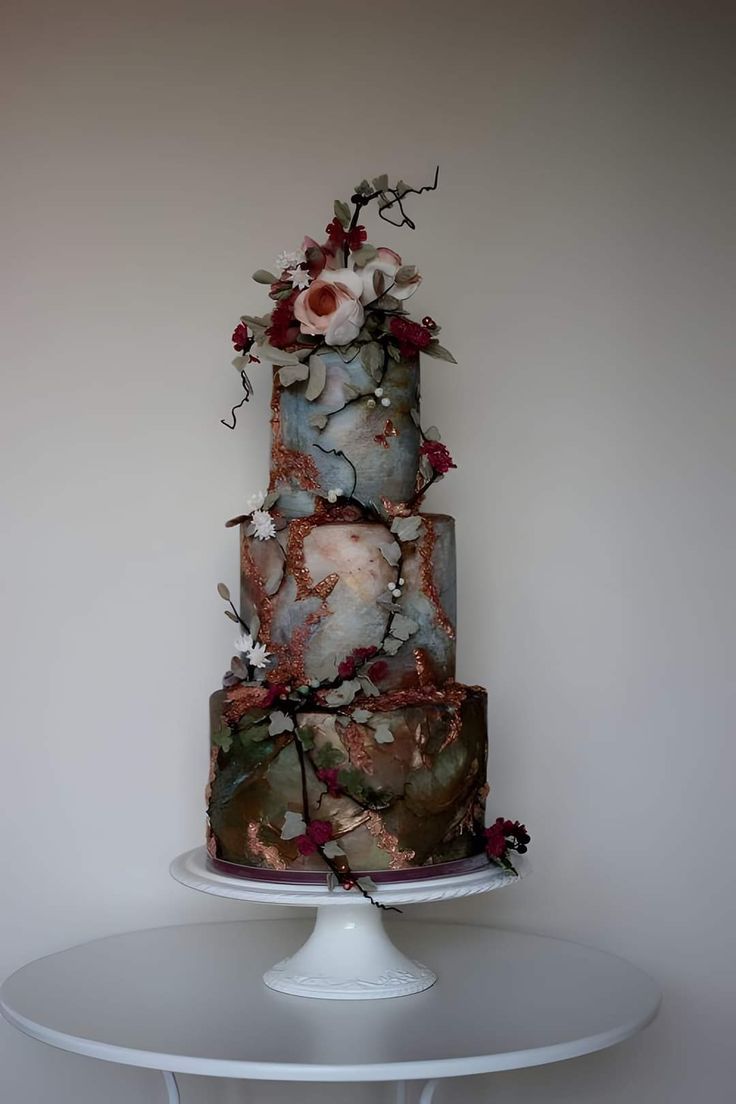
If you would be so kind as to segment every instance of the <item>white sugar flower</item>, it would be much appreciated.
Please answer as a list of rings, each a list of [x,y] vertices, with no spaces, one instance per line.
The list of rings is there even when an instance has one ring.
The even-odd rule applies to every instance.
[[[248,654],[252,648],[254,643],[251,635],[245,631],[241,631],[240,635],[235,641],[235,647],[240,654]]]
[[[339,497],[341,497],[343,493],[341,488],[334,488],[329,490],[328,489],[327,498],[329,503],[335,503]]]
[[[259,643],[252,645],[247,654],[248,660],[251,665],[258,668],[264,668],[270,655],[266,648],[265,644]]]
[[[311,277],[305,269],[299,268],[289,271],[289,277],[293,287],[301,290],[309,286],[311,282]]]
[[[254,527],[254,534],[257,539],[262,540],[266,540],[274,537],[276,532],[273,520],[269,512],[259,509],[255,509],[251,516],[251,520]]]
[[[266,495],[266,491],[256,491],[248,497],[246,504],[246,513],[251,513],[256,510],[260,510],[265,500]]]
[[[302,249],[291,251],[282,251],[277,258],[276,263],[277,271],[282,272],[285,270],[293,269],[304,263],[306,259],[306,255]]]

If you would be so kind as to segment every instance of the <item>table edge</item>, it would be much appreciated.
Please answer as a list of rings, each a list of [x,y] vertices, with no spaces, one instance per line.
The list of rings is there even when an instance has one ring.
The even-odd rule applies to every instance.
[[[30,1038],[66,1052],[138,1068],[220,1078],[290,1082],[372,1082],[469,1076],[545,1065],[578,1057],[615,1046],[645,1029],[655,1019],[661,1004],[661,992],[652,977],[620,956],[573,940],[462,921],[442,921],[415,918],[411,923],[475,928],[508,932],[512,934],[574,945],[617,959],[649,980],[652,986],[652,1003],[641,1016],[627,1024],[573,1041],[524,1050],[510,1051],[501,1054],[343,1066],[331,1064],[293,1064],[220,1059],[140,1050],[70,1035],[30,1020],[13,1010],[3,999],[4,985],[30,962],[13,972],[0,987],[0,1013],[8,1023]],[[252,918],[245,920],[223,921],[205,921],[198,924],[170,925],[139,930],[151,931],[182,927],[198,927],[221,923],[243,924],[275,921]],[[83,943],[76,947],[135,933],[122,932]],[[64,953],[63,949],[32,961]]]

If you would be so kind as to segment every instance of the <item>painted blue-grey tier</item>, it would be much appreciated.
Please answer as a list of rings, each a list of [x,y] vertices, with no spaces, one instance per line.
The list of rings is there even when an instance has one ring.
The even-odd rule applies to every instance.
[[[319,354],[326,365],[326,383],[322,394],[312,402],[306,398],[307,382],[297,382],[286,388],[274,383],[271,489],[279,492],[278,511],[285,517],[307,516],[315,513],[315,495],[326,497],[331,489],[339,489],[347,496],[356,485],[353,496],[358,502],[380,509],[382,496],[394,502],[407,502],[416,491],[420,437],[412,412],[419,418],[419,358],[403,359],[398,363],[387,357],[385,372],[371,376],[357,356],[347,363],[334,351]],[[377,386],[382,393],[374,395]]]
[[[444,515],[420,515],[416,537],[399,542],[387,522],[367,520],[342,521],[319,515],[282,521],[275,540],[259,540],[242,526],[242,572],[241,613],[249,625],[256,613],[260,623],[260,637],[276,660],[267,677],[278,684],[335,677],[337,665],[357,649],[374,648],[383,663],[379,686],[382,691],[411,687],[428,680],[441,685],[455,676],[456,585],[454,519]],[[399,589],[394,598],[391,587]]]

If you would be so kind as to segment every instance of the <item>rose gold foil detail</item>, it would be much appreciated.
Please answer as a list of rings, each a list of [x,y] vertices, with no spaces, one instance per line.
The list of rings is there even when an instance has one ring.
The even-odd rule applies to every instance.
[[[314,460],[306,454],[288,449],[283,445],[281,427],[280,397],[282,388],[278,381],[275,368],[271,407],[271,425],[272,433],[270,490],[276,490],[280,485],[292,483],[301,489],[315,491],[320,490],[319,474]]]
[[[418,551],[420,562],[420,587],[435,609],[438,623],[451,640],[455,638],[455,629],[441,605],[439,594],[433,575],[432,558],[436,542],[436,535],[432,520],[424,515],[425,535],[420,540]]]
[[[459,738],[462,730],[462,717],[460,709],[454,705],[450,714],[450,720],[447,734],[439,750],[440,753]]]
[[[415,664],[419,685],[423,686],[431,684],[433,679],[433,674],[428,656],[424,649],[417,648],[414,651]]]
[[[480,688],[466,686],[449,681],[443,686],[430,685],[402,690],[389,691],[374,698],[365,699],[371,711],[389,711],[401,709],[408,706],[433,704],[442,705],[452,704],[458,708],[464,703],[469,690],[476,690]]]
[[[373,774],[373,763],[366,747],[364,730],[356,722],[352,722],[342,729],[341,738],[350,760],[355,767],[369,774]]]
[[[222,708],[222,716],[230,724],[236,723],[248,710],[261,708],[265,694],[264,688],[252,685],[242,684],[228,689]]]
[[[296,584],[296,599],[302,599],[308,596],[314,584],[305,563],[304,542],[307,536],[318,523],[316,517],[305,517],[292,520],[289,526],[285,556],[286,561],[285,570],[294,577]]]
[[[418,764],[430,770],[432,766],[431,758],[427,755],[426,748],[428,740],[428,735],[424,730],[421,723],[417,725],[415,732],[415,749],[416,755],[412,758],[418,760]]]
[[[387,516],[394,517],[407,517],[411,515],[411,508],[407,503],[401,502],[396,503],[382,495],[381,500],[383,509]]]
[[[250,545],[250,538],[241,529],[241,571],[248,579],[252,590],[255,604],[261,624],[259,637],[268,643],[270,636],[270,631],[273,613],[271,599],[266,592],[264,579],[257,567],[253,558]]]
[[[254,855],[263,860],[264,865],[276,870],[285,870],[288,866],[275,846],[266,844],[260,839],[259,832],[259,825],[252,823],[247,826],[246,834],[250,850]]]
[[[219,748],[214,744],[210,750],[210,766],[208,780],[205,790],[205,804],[209,806],[213,784],[216,777]]]
[[[324,601],[328,598],[339,581],[340,576],[336,573],[332,573],[313,587],[311,593]]]
[[[368,831],[377,841],[380,847],[390,855],[389,865],[390,869],[402,869],[409,865],[416,854],[413,850],[402,850],[399,846],[397,838],[388,831],[380,817],[377,813],[371,812],[368,817],[367,824]]]

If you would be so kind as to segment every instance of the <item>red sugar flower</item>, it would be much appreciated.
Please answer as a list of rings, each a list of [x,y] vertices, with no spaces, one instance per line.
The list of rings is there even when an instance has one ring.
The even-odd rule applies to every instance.
[[[338,664],[338,673],[341,678],[346,679],[350,679],[354,675],[356,663],[354,658],[352,656],[348,656]]]
[[[288,687],[280,684],[276,684],[266,690],[265,695],[261,703],[261,708],[268,708],[272,706],[277,699],[285,695],[288,691]]]
[[[376,646],[369,646],[356,648],[338,664],[338,673],[341,678],[347,679],[352,678],[355,673],[357,665],[362,663],[376,655],[378,650]]]
[[[311,838],[307,835],[301,835],[296,838],[296,842],[299,853],[304,856],[314,854],[317,850],[317,846]]]
[[[419,349],[424,349],[432,342],[432,333],[427,327],[399,316],[391,319],[390,330],[398,342],[401,354],[406,357],[412,355]]]
[[[527,850],[527,846],[530,841],[530,836],[525,826],[518,821],[513,822],[500,817],[485,830],[486,843],[485,848],[489,858],[496,860],[507,860],[508,852],[513,850],[523,855]]]
[[[333,838],[333,829],[330,821],[318,820],[312,820],[307,828],[307,834],[312,841],[319,846],[323,845]]]
[[[284,349],[296,343],[299,337],[300,330],[298,322],[294,321],[293,304],[299,292],[296,288],[293,293],[288,297],[279,301],[272,312],[270,325],[266,331],[273,346],[279,348]]]
[[[339,772],[337,768],[319,768],[316,773],[317,778],[326,785],[328,794],[332,797],[339,797],[343,793],[343,789],[339,782]]]
[[[440,474],[444,474],[451,468],[457,468],[447,447],[442,442],[431,440],[425,440],[420,447],[420,454],[425,455],[434,471]]]
[[[232,341],[236,352],[246,352],[253,343],[253,339],[250,334],[247,325],[239,323],[232,335]]]
[[[343,248],[347,246],[348,250],[352,252],[357,251],[367,239],[367,232],[363,226],[357,226],[351,229],[345,230],[339,220],[336,218],[330,222],[326,228],[330,245],[336,248]]]

